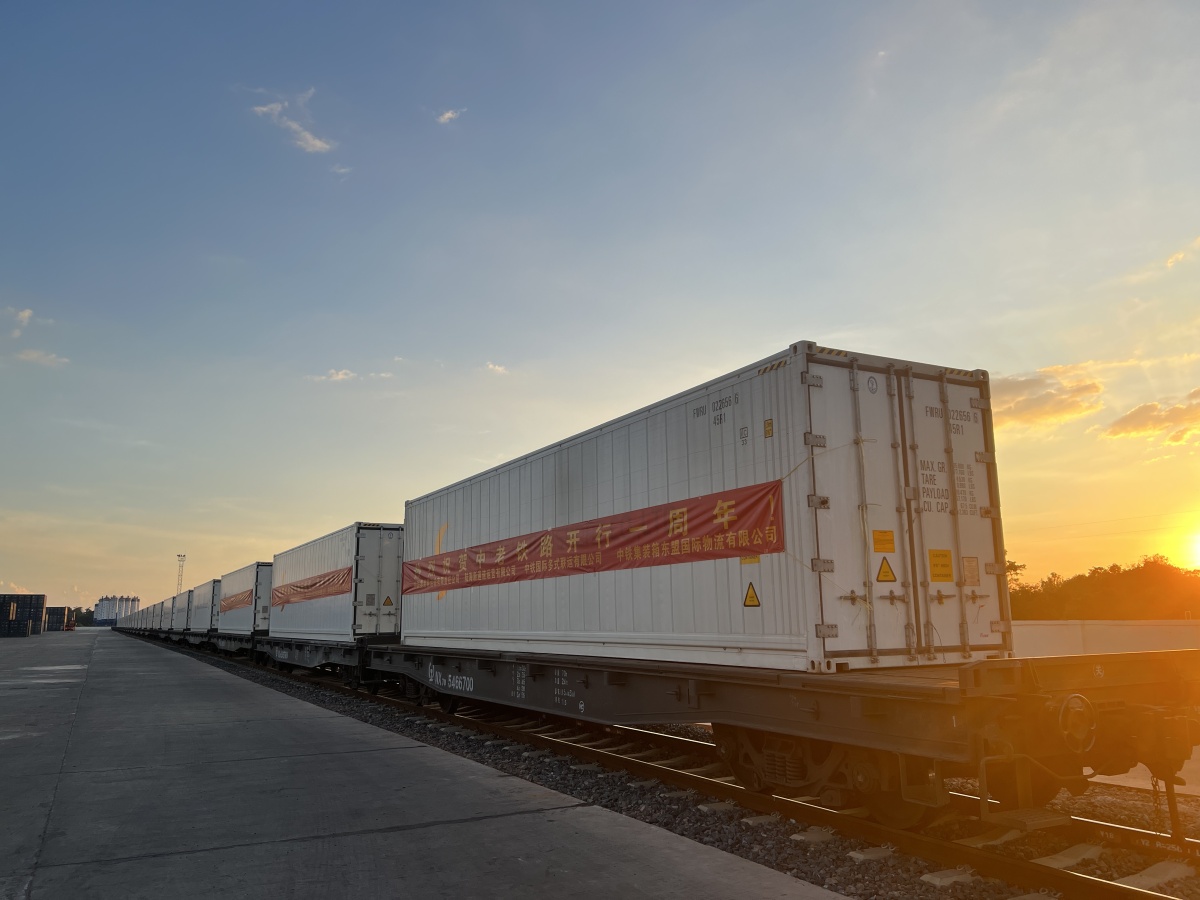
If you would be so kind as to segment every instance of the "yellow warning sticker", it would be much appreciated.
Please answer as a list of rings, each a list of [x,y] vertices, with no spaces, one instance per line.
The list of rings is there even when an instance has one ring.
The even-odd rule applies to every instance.
[[[931,549],[928,552],[931,582],[954,582],[952,555],[951,550]]]
[[[761,605],[759,598],[752,582],[748,586],[745,596],[743,607],[760,607]]]
[[[895,553],[895,546],[894,531],[888,530],[872,530],[873,551],[877,553]]]
[[[876,582],[896,582],[897,578],[887,558],[884,557],[879,568],[876,578]]]
[[[740,558],[741,565],[755,564],[760,562],[760,555],[754,555],[752,556],[744,556]]]
[[[394,605],[392,599],[388,595],[382,605],[385,606],[390,606]]]

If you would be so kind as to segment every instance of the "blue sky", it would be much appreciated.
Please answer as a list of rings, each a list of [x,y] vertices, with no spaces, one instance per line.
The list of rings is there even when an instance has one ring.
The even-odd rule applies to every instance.
[[[0,478],[0,587],[44,591],[64,603],[120,591],[154,601],[174,591],[176,552],[188,552],[187,584],[199,583],[356,519],[399,521],[409,498],[803,340],[991,372],[997,381],[1002,496],[1010,555],[1041,576],[1163,552],[1182,565],[1200,566],[1200,179],[1199,8],[1190,3],[742,3],[537,4],[53,4],[8,10],[0,38],[0,350],[0,411],[6,436]]]

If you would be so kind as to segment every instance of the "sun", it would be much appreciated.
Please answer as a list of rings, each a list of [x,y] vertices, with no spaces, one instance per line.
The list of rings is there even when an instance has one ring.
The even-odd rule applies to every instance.
[[[1200,531],[1192,535],[1190,542],[1190,557],[1188,566],[1192,568],[1196,568],[1200,569]]]

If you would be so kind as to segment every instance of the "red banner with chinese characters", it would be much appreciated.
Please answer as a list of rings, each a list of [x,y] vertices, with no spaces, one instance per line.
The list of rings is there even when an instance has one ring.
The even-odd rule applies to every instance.
[[[297,603],[341,594],[350,593],[352,586],[352,567],[343,568],[273,588],[271,602],[272,607],[280,608],[292,603]]]
[[[229,612],[234,610],[252,605],[253,589],[249,589],[226,597],[223,596],[220,601],[220,612]]]
[[[477,586],[609,571],[752,556],[781,552],[785,547],[781,480],[744,488],[738,488],[458,550],[404,563],[402,593],[415,594]]]

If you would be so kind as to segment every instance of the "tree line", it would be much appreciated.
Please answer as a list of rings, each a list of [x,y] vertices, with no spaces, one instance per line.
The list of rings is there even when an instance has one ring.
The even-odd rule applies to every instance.
[[[1023,579],[1025,565],[1012,561],[1006,563],[1013,618],[1019,620],[1110,619],[1122,620],[1200,618],[1200,569],[1185,570],[1172,565],[1164,555],[1142,557],[1137,564],[1125,567],[1115,564],[1105,567],[1095,566],[1085,573],[1066,578],[1054,572],[1032,584]]]

